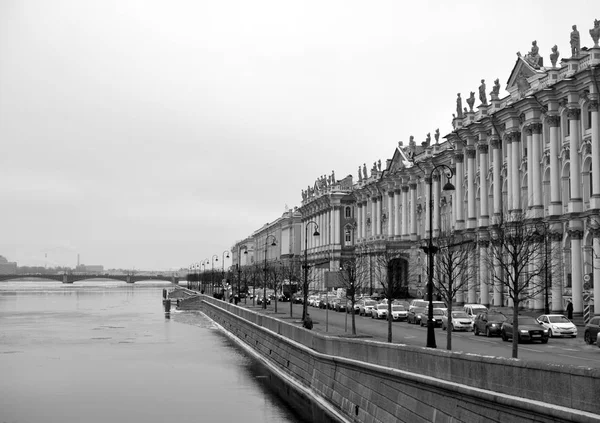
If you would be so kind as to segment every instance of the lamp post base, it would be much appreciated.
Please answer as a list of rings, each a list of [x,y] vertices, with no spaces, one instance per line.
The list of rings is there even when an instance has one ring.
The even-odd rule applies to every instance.
[[[427,342],[426,347],[429,348],[437,348],[434,329],[435,328],[435,324],[433,320],[428,320],[427,325]]]

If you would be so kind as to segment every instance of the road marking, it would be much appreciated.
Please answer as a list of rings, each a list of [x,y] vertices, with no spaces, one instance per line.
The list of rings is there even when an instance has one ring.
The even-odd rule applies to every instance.
[[[520,349],[521,349],[534,352],[546,352],[542,350],[537,350],[529,348],[524,347],[520,347]]]
[[[573,351],[577,352],[581,351],[580,349],[564,348],[559,348],[566,351]]]
[[[592,361],[596,362],[600,362],[600,360],[598,359],[592,359],[578,356],[574,356],[565,354],[555,354],[558,356],[562,356],[566,357],[571,358],[582,360]]]

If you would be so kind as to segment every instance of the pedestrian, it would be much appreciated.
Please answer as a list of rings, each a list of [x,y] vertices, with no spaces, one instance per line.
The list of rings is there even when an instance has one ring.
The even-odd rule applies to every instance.
[[[305,318],[303,322],[303,327],[309,330],[311,330],[313,327],[313,322],[309,314],[307,313]]]
[[[567,318],[570,320],[574,319],[573,318],[573,305],[571,301],[569,301],[566,310],[567,308]]]

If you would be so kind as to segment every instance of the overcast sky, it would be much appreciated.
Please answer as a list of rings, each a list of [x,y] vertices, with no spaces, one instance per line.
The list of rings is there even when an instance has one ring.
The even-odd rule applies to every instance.
[[[223,251],[301,202],[301,190],[333,169],[338,180],[351,173],[356,180],[358,166],[391,157],[398,142],[414,135],[418,143],[439,127],[442,136],[450,132],[457,91],[466,99],[485,78],[489,93],[496,78],[500,78],[502,97],[518,51],[525,55],[535,39],[547,66],[551,47],[557,43],[562,58],[570,57],[569,36],[573,23],[578,25],[583,46],[592,46],[589,30],[600,13],[597,1],[393,1],[139,0],[0,0],[0,254],[20,265],[75,266],[79,252],[83,264],[102,264],[107,268],[176,269],[218,254],[220,267]]]

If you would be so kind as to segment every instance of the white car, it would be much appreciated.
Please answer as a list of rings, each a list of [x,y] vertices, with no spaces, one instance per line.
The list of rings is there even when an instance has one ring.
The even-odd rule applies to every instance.
[[[387,312],[388,306],[385,304],[377,304],[372,310],[370,314],[372,318],[381,319],[383,319],[387,317]]]
[[[408,311],[406,309],[403,305],[398,305],[392,304],[392,319],[395,321],[403,321],[407,320],[408,315]]]
[[[573,337],[577,337],[577,328],[569,319],[562,315],[558,314],[548,314],[546,315],[542,315],[537,318],[537,320],[544,328],[548,329],[549,335],[551,337],[568,336]]]
[[[450,329],[452,331],[469,331],[473,330],[473,321],[470,316],[463,311],[452,311],[452,316],[450,320],[447,310],[442,318],[442,330]]]
[[[489,311],[487,307],[483,305],[479,304],[465,304],[463,308],[464,312],[474,321],[475,318],[478,314]]]

